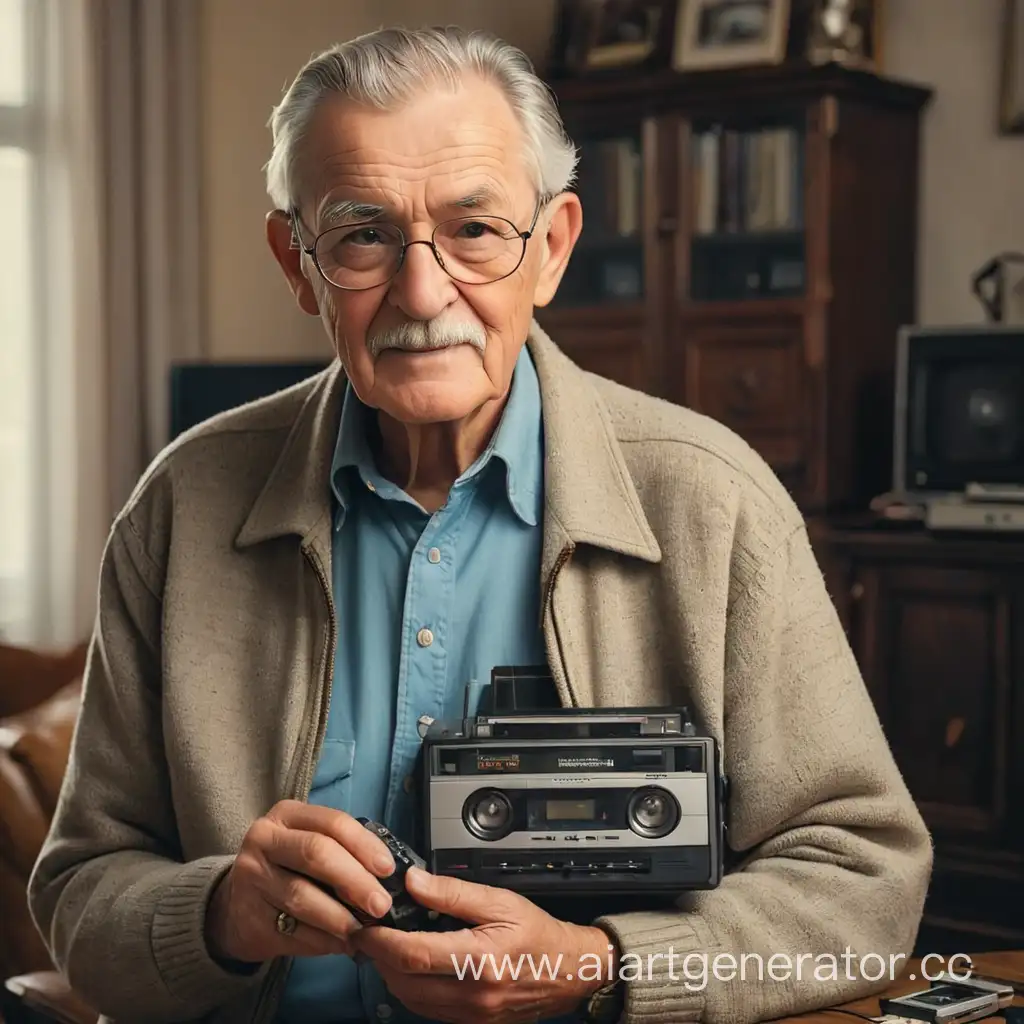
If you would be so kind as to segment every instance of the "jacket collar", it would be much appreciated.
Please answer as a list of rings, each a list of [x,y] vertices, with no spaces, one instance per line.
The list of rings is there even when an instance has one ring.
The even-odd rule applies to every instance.
[[[562,353],[535,321],[527,340],[540,382],[545,440],[544,579],[563,550],[583,543],[652,562],[661,561],[661,551],[647,520],[603,403],[589,376]],[[327,558],[322,541],[330,536],[330,471],[347,380],[337,360],[315,380],[280,454],[235,540],[240,549],[288,534],[300,536],[306,544],[315,544]]]

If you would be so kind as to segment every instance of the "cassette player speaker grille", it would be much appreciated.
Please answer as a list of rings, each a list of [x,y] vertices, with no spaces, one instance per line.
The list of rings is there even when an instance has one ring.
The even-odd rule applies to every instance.
[[[638,790],[631,798],[627,808],[628,824],[633,831],[646,838],[660,838],[672,832],[678,824],[680,813],[678,804],[671,794],[655,786]]]

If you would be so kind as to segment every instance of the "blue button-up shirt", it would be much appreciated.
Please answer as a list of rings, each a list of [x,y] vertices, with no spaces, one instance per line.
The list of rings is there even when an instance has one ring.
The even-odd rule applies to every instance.
[[[487,684],[493,666],[547,664],[539,618],[544,456],[540,389],[533,361],[525,345],[518,359],[505,409],[488,448],[456,481],[445,504],[432,515],[378,472],[367,439],[373,413],[348,386],[330,478],[334,497],[333,590],[340,626],[326,733],[309,800],[380,821],[416,846],[417,787],[412,784],[421,740],[417,725],[421,716],[444,719],[460,718],[467,683]],[[356,965],[349,957],[296,958],[286,986],[279,1021],[311,1023],[353,1020],[419,1021],[390,996],[372,964]]]

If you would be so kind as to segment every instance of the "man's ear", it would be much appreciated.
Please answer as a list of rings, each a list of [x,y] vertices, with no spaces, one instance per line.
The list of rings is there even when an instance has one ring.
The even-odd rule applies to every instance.
[[[542,246],[542,262],[534,293],[534,306],[545,307],[554,297],[582,228],[582,208],[578,195],[564,191],[551,201],[540,222],[546,225],[546,233],[536,239]]]
[[[305,274],[302,261],[303,253],[298,240],[294,233],[292,218],[282,210],[274,210],[267,215],[266,224],[267,240],[288,281],[290,287],[300,308],[310,315],[319,316],[320,312],[312,282]]]

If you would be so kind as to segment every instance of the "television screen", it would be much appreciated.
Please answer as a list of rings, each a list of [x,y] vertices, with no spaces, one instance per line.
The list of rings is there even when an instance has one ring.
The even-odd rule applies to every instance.
[[[1024,328],[995,325],[984,327],[906,329],[901,335],[898,362],[895,460],[897,468],[896,488],[904,491],[963,492],[969,484],[1024,485]]]

